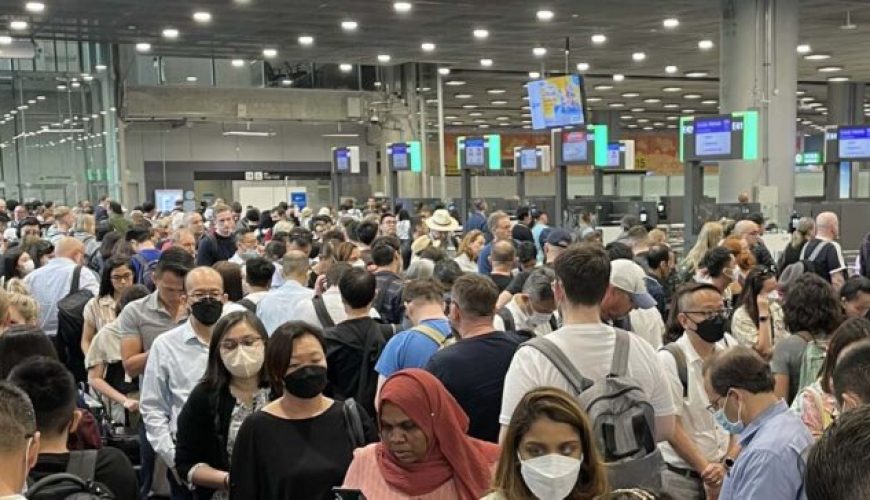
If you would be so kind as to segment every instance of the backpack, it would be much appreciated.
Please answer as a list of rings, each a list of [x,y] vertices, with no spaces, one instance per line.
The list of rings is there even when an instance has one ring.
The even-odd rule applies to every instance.
[[[342,405],[342,410],[344,419],[353,449],[361,448],[367,444],[367,440],[365,436],[362,420],[358,404],[352,397],[344,401]]]
[[[154,292],[156,288],[153,279],[153,275],[158,263],[159,259],[155,259],[150,261],[137,252],[132,258],[138,263],[138,271],[136,277],[136,284],[140,284],[146,286],[150,292]]]
[[[660,347],[660,351],[667,351],[674,357],[677,369],[678,377],[683,389],[683,398],[688,399],[688,373],[687,360],[684,352],[673,342]]]
[[[324,337],[327,344],[326,355],[330,362],[338,349],[352,348],[359,351],[360,361],[356,390],[354,394],[347,394],[339,392],[338,388],[333,386],[331,395],[339,399],[352,397],[355,401],[366,402],[360,405],[368,411],[373,411],[378,379],[375,367],[385,345],[394,333],[393,325],[383,324],[373,320],[371,324],[374,330],[369,332],[360,350],[358,344],[351,342],[350,336],[344,335],[345,332],[340,331],[341,326],[324,329]]]
[[[97,450],[70,451],[68,464],[64,473],[51,474],[29,485],[25,497],[30,500],[113,500],[116,496],[104,485],[94,481],[97,456]]]
[[[807,343],[801,359],[800,372],[798,390],[799,391],[815,382],[819,376],[826,357],[826,346],[815,340],[811,335],[806,332],[799,332],[798,335]]]
[[[516,326],[513,315],[506,307],[502,307],[502,308],[496,311],[496,315],[502,319],[505,331],[517,331]],[[556,319],[555,315],[551,315],[549,322],[552,331],[558,330],[558,322]]]
[[[236,304],[244,307],[249,311],[256,314],[257,306],[257,304],[256,304],[249,299],[245,298],[242,299],[236,302]]]
[[[86,260],[86,266],[93,271],[99,275],[102,273],[103,261],[99,245],[94,251],[87,255]]]
[[[575,397],[590,419],[594,437],[606,463],[609,481],[614,488],[641,487],[659,488],[661,484],[660,471],[665,464],[655,441],[655,414],[646,394],[627,373],[630,348],[630,333],[615,328],[615,346],[610,373],[595,382],[583,376],[557,345],[546,337],[538,337],[523,344],[535,349],[545,356],[569,383],[573,388]]]
[[[57,303],[57,313],[58,327],[55,342],[59,358],[72,373],[77,383],[87,383],[84,355],[81,348],[81,341],[84,322],[83,314],[85,306],[94,296],[90,290],[79,288],[82,269],[82,265],[77,265],[73,271],[69,293]]]
[[[323,329],[334,327],[335,324],[328,311],[322,296],[318,295],[312,298],[313,306],[319,321]]]
[[[820,242],[807,259],[806,254],[806,250],[809,243],[805,244],[800,253],[798,261],[785,267],[780,274],[779,281],[782,286],[786,287],[804,273],[814,273],[821,277],[830,283],[831,279],[830,275],[826,276],[820,265],[815,261],[828,244],[825,240]]]
[[[421,333],[436,343],[438,347],[438,350],[455,343],[455,337],[447,337],[438,330],[429,326],[421,324],[413,327],[409,330]]]

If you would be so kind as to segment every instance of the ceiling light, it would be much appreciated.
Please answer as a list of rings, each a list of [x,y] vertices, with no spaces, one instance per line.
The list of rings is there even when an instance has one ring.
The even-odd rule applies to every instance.
[[[609,90],[610,90],[614,87],[611,85],[604,84],[600,84],[593,87],[595,88],[593,89],[602,91]]]
[[[461,86],[466,84],[466,82],[462,80],[450,80],[445,83],[446,85],[451,86]]]
[[[73,81],[70,83],[70,87],[74,89],[80,88],[81,84],[77,81]]]
[[[240,131],[225,131],[221,134],[224,136],[232,136],[255,137],[271,137],[277,135],[273,132],[253,131],[245,130]]]
[[[676,121],[680,118],[677,116],[668,116],[667,115],[666,120],[671,121]]]
[[[537,11],[536,16],[539,21],[549,21],[553,19],[554,18],[554,14],[552,11],[548,10],[541,10]]]
[[[187,78],[186,76],[186,81],[190,83],[194,83],[197,82],[198,78],[195,76],[188,76]]]
[[[843,66],[825,66],[817,68],[817,71],[825,73],[828,72],[838,72],[843,70]]]
[[[67,86],[63,84],[58,84],[56,88],[60,91],[64,91],[67,90]]]
[[[625,104],[620,102],[612,102],[614,103],[609,103],[609,107],[616,108],[620,108],[625,107]]]
[[[465,104],[461,106],[464,109],[476,109],[478,106],[474,104]]]
[[[501,121],[509,121],[510,119],[510,117],[508,116],[500,116],[496,117],[496,120]]]
[[[491,88],[487,90],[487,93],[492,94],[503,94],[507,91],[505,89],[497,88]]]
[[[473,97],[473,95],[468,93],[459,93],[454,95],[454,97],[457,99],[469,99]]]
[[[485,123],[481,123],[483,124],[478,125],[478,128],[485,129],[490,128],[490,125]]]
[[[3,35],[5,36],[0,36],[0,45],[8,45],[12,43],[12,37]]]
[[[600,102],[602,99],[599,97],[588,97],[587,100],[587,102],[591,102],[592,103],[596,102]]]
[[[489,31],[485,29],[474,29],[473,34],[474,38],[481,39],[486,39],[489,35]]]
[[[613,75],[613,81],[617,82],[621,82],[624,81],[625,77],[623,74],[620,74],[618,73]]]
[[[508,103],[508,101],[504,100],[493,100],[489,102],[493,105],[500,106],[507,105]]]
[[[645,111],[645,108],[635,107],[636,108],[631,108],[630,111],[634,113],[641,113]]]
[[[675,103],[667,103],[663,105],[664,108],[669,109],[679,109],[680,107],[680,105]]]
[[[534,56],[538,57],[542,57],[546,55],[547,53],[547,49],[543,47],[536,47],[532,50]]]
[[[669,65],[665,67],[665,72],[669,74],[673,74],[678,72],[678,67],[674,65]]]
[[[9,28],[12,30],[20,31],[25,30],[28,28],[28,24],[26,21],[16,20],[15,21],[11,21],[9,24]]]
[[[582,62],[577,64],[577,70],[582,72],[585,71],[589,70],[590,66],[590,64],[585,62]]]
[[[809,44],[800,44],[802,45],[798,45],[796,49],[798,54],[807,54],[813,51]]]
[[[425,42],[421,44],[421,49],[426,52],[430,52],[435,50],[437,46],[433,43],[429,42]]]
[[[631,120],[635,118],[631,115],[620,115],[620,119],[625,120]]]
[[[345,63],[343,63],[339,65],[340,72],[341,71],[347,73],[352,71],[353,67],[351,64]]]
[[[443,119],[448,120],[454,120],[458,118],[457,116],[453,115],[447,115],[443,117],[445,118]]]
[[[668,18],[663,20],[663,26],[668,29],[673,29],[678,27],[680,23],[678,19],[676,18]]]
[[[83,81],[88,82],[92,81],[94,78],[92,75],[88,74],[83,74],[82,77]]]
[[[387,54],[381,54],[377,56],[377,60],[381,63],[389,63],[391,60],[391,56]]]
[[[40,2],[28,2],[25,4],[25,8],[28,12],[37,13],[42,13],[45,9],[45,4]]]
[[[649,119],[645,118],[640,118],[636,120],[638,121],[636,122],[641,123],[648,123],[649,121]]]
[[[528,73],[529,78],[532,79],[537,79],[541,77],[541,76],[540,72],[534,71],[532,71]]]
[[[470,112],[467,114],[471,117],[478,117],[483,116],[483,113],[478,111],[472,111],[474,112]]]
[[[262,51],[263,56],[267,58],[273,58],[277,56],[278,52],[276,49],[272,48],[267,48]]]
[[[207,23],[212,20],[212,16],[209,12],[205,11],[198,11],[193,14],[193,18],[195,22],[202,23]]]
[[[844,82],[849,81],[850,77],[846,76],[838,76],[834,77],[831,77],[827,78],[827,81],[836,83],[837,82]]]
[[[98,64],[94,66],[94,69],[99,72],[105,71],[107,68],[107,66],[103,64]]]
[[[464,124],[464,122],[462,121],[454,121],[450,123],[452,124],[450,125],[459,126]]]
[[[305,46],[309,46],[313,44],[315,39],[311,36],[308,35],[298,36],[298,43],[301,45]]]
[[[480,62],[481,66],[486,67],[491,67],[493,64],[493,60],[488,58],[484,58],[480,60]]]
[[[438,69],[438,73],[443,76],[445,76],[449,75],[451,71],[450,69],[445,67],[442,67]]]
[[[700,78],[705,77],[709,75],[709,73],[705,71],[690,71],[685,73],[685,76],[689,78]]]
[[[395,12],[404,13],[409,12],[412,8],[412,3],[403,1],[398,1],[393,4]]]
[[[713,48],[714,44],[712,40],[702,40],[698,42],[698,48],[702,50],[709,50]]]
[[[643,102],[653,104],[662,102],[661,101],[661,100],[657,98],[648,98],[643,100]]]
[[[167,28],[162,31],[162,36],[167,39],[177,39],[179,35],[179,30],[178,30],[174,28]]]
[[[809,54],[804,56],[805,61],[806,60],[826,60],[831,58],[831,54],[817,53],[815,54]]]
[[[293,80],[289,79],[284,79],[280,82],[285,86],[289,86],[293,84]]]
[[[701,104],[708,105],[714,105],[718,103],[718,101],[713,99],[706,99],[708,100],[703,100],[702,99]]]
[[[682,97],[685,99],[690,100],[694,100],[701,99],[702,96],[700,94],[692,93],[687,93],[689,94],[684,94]]]
[[[607,37],[603,34],[592,34],[591,39],[592,43],[598,45],[605,43],[607,41]]]
[[[683,112],[681,113],[688,114],[693,114],[697,111],[693,109],[685,109],[681,111]]]
[[[348,31],[353,31],[357,29],[359,24],[355,21],[351,20],[346,20],[341,22],[341,26],[343,30]]]
[[[42,95],[39,95],[36,97],[37,101],[42,101],[46,100],[46,96]]]
[[[231,62],[232,66],[235,67],[243,67],[245,63],[246,62],[242,59],[233,59]]]
[[[636,62],[640,62],[646,59],[647,55],[643,52],[636,52],[632,54],[632,60]]]
[[[636,92],[625,92],[627,93],[622,93],[621,96],[625,98],[634,98],[639,97],[640,94]]]
[[[681,87],[673,86],[668,86],[670,87],[665,87],[661,89],[665,92],[678,92],[682,90],[682,88]]]
[[[151,45],[150,43],[140,42],[142,43],[137,43],[135,46],[136,50],[141,53],[149,52],[151,49]]]

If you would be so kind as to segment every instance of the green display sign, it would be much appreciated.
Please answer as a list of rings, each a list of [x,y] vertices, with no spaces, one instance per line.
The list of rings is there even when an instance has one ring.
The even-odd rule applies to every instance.
[[[822,153],[820,152],[805,152],[796,154],[795,161],[796,166],[820,165],[823,164]]]

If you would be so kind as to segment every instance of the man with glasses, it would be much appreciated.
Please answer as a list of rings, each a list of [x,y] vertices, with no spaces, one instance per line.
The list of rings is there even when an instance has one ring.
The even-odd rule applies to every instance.
[[[380,230],[380,236],[390,236],[397,237],[397,219],[395,215],[389,212],[386,212],[381,215]]]
[[[220,319],[224,304],[227,300],[221,275],[211,267],[197,267],[187,274],[184,284],[184,303],[190,314],[188,321],[158,337],[151,346],[150,360],[145,369],[141,390],[140,409],[145,424],[147,437],[157,454],[171,471],[168,476],[173,500],[191,498],[191,493],[182,483],[175,473],[175,436],[177,429],[177,419],[190,393],[205,373],[213,325]]]
[[[19,222],[18,229],[18,238],[22,241],[28,237],[32,237],[41,238],[42,233],[39,220],[35,217],[27,217]]]
[[[813,438],[803,423],[774,392],[774,378],[766,361],[748,347],[737,346],[715,354],[704,364],[704,387],[711,404],[709,408],[718,424],[731,434],[739,434],[740,453],[734,461],[726,459],[726,468],[731,467],[723,481],[718,500],[764,499],[770,500],[799,498],[803,484],[805,467],[802,453],[813,443]]]
[[[236,238],[234,232],[236,223],[232,209],[228,205],[218,204],[213,207],[214,219],[214,234],[204,236],[200,242],[198,247],[196,264],[199,266],[213,266],[217,261],[228,260],[235,254],[237,249]]]
[[[724,463],[725,459],[736,455],[733,439],[729,445],[729,433],[717,425],[713,416],[707,411],[708,401],[704,388],[703,366],[712,355],[738,344],[731,336],[725,333],[726,313],[720,291],[712,285],[691,283],[676,292],[676,308],[672,317],[677,321],[683,332],[679,339],[667,345],[659,351],[658,355],[667,376],[668,384],[677,408],[677,417],[672,438],[659,445],[667,466],[662,472],[662,486],[664,491],[677,498],[691,500],[714,496],[721,486],[726,471]]]
[[[735,226],[734,233],[746,241],[758,264],[771,268],[775,268],[775,262],[769,251],[764,244],[762,238],[764,232],[763,228],[764,220],[762,214],[757,213],[747,215],[745,219],[737,222]]]

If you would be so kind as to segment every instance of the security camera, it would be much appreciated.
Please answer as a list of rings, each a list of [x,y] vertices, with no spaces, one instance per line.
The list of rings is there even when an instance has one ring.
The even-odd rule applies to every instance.
[[[372,112],[369,117],[369,122],[372,124],[376,124],[380,123],[380,119],[377,113],[373,112]]]

